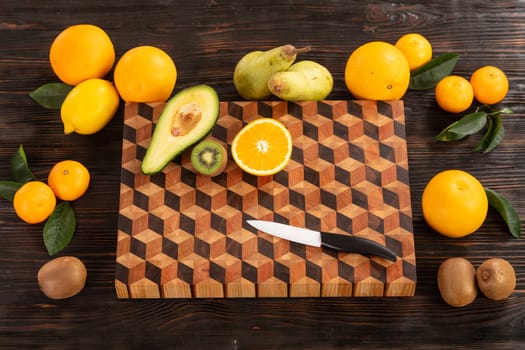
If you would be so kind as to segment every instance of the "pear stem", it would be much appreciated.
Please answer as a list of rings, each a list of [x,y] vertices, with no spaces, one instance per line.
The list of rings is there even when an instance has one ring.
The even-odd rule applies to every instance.
[[[296,48],[295,46],[288,44],[289,45],[284,45],[282,48],[282,52],[284,55],[288,60],[293,59],[294,59],[297,54],[307,52],[311,50],[311,46],[307,46],[302,48]]]

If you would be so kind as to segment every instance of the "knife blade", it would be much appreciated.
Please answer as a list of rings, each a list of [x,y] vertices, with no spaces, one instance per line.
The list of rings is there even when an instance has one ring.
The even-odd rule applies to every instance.
[[[274,236],[301,244],[319,247],[323,246],[340,251],[363,254],[364,255],[373,255],[387,259],[395,262],[398,256],[390,249],[372,240],[361,237],[340,234],[334,233],[322,232],[290,225],[270,221],[258,220],[247,220],[247,223],[258,230]]]

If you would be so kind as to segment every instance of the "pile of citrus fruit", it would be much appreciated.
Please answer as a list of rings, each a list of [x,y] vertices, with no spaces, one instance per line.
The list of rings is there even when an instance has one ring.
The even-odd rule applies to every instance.
[[[108,34],[100,27],[90,24],[79,24],[65,28],[54,40],[50,48],[49,57],[52,70],[63,83],[73,87],[67,94],[60,106],[65,133],[92,134],[104,128],[114,116],[119,106],[121,97],[125,102],[162,102],[167,100],[174,89],[177,77],[176,67],[170,56],[160,48],[149,46],[140,46],[132,48],[123,54],[114,66],[116,56],[114,46]],[[113,68],[114,83],[106,78]]]
[[[443,110],[453,113],[460,113],[469,109],[475,99],[482,104],[491,105],[501,102],[507,94],[509,86],[508,80],[504,72],[496,66],[484,66],[477,69],[472,75],[469,80],[463,77],[456,75],[451,75],[440,80],[435,89],[435,97],[438,104]]]
[[[70,202],[80,198],[87,191],[90,181],[90,174],[88,170],[82,163],[72,160],[64,160],[55,164],[50,171],[48,176],[47,183],[37,179],[26,182],[14,193],[13,204],[16,213],[21,219],[27,223],[34,224],[40,223],[48,219],[55,209],[57,203],[57,199]]]
[[[76,228],[76,219],[72,208],[69,203],[78,199],[87,191],[90,183],[90,172],[82,163],[72,160],[66,160],[56,163],[51,169],[48,175],[47,182],[38,179],[29,168],[23,146],[21,145],[10,161],[10,169],[11,179],[6,181],[0,181],[0,196],[12,202],[15,213],[23,221],[29,224],[37,224],[45,222],[43,233],[43,240],[50,256],[64,249],[70,243]]]
[[[408,33],[399,38],[394,45],[386,42],[376,41],[365,43],[352,52],[347,61],[345,69],[345,82],[348,89],[355,98],[375,100],[394,100],[402,98],[408,89],[410,84],[411,74],[426,68],[435,70],[435,66],[428,66],[433,58],[432,45],[423,35],[416,33]],[[440,76],[435,82],[435,100],[443,110],[454,113],[459,113],[465,111],[471,106],[474,99],[483,104],[491,105],[501,102],[507,94],[509,86],[507,77],[502,70],[494,66],[487,65],[481,67],[474,72],[469,80],[457,75]]]

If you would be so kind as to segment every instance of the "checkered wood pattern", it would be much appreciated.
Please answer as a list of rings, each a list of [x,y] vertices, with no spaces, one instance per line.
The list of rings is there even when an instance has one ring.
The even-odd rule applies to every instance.
[[[235,135],[247,122],[260,117],[277,118],[288,127],[293,137],[292,159],[285,169],[274,176],[258,177],[243,173],[230,158],[225,173],[213,178],[196,174],[191,166],[188,151],[175,159],[160,173],[150,176],[141,173],[140,164],[148,146],[155,123],[165,104],[127,104],[125,109],[115,286],[118,298],[338,297],[343,296],[409,296],[415,293],[416,269],[403,101],[386,102],[329,100],[317,102],[252,101],[220,103],[220,116],[211,136],[229,147]],[[357,254],[336,252],[327,248],[308,247],[258,232],[245,222],[249,219],[265,219],[319,230],[367,237],[383,244],[395,251],[399,258],[396,262]]]

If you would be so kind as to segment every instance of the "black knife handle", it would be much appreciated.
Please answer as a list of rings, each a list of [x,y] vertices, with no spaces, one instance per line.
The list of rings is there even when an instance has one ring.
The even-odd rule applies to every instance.
[[[331,233],[321,232],[321,239],[322,245],[336,250],[361,254],[366,255],[375,255],[395,262],[397,259],[397,255],[390,249],[376,242],[366,238],[346,235]]]

